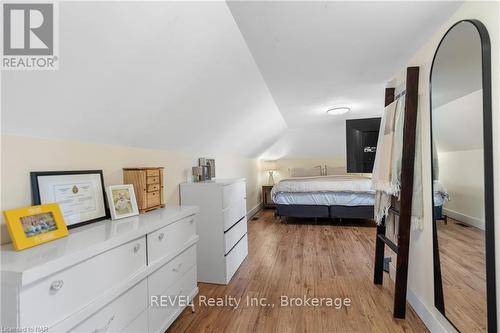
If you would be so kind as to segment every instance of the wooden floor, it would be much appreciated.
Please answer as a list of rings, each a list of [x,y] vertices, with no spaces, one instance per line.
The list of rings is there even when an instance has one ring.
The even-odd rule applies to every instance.
[[[377,286],[372,283],[374,250],[376,230],[368,221],[345,225],[315,224],[307,220],[295,220],[285,224],[274,218],[272,210],[265,210],[258,213],[259,220],[248,222],[249,254],[228,286],[199,284],[200,292],[194,301],[196,312],[186,309],[167,331],[170,332],[374,332],[429,332],[408,305],[406,320],[397,320],[392,317],[393,297],[393,284],[386,273],[384,277],[384,286]],[[352,305],[338,309],[327,306],[290,307],[280,306],[280,296],[303,297],[349,298]],[[247,297],[266,298],[267,307],[242,304],[239,308],[199,306],[199,295],[210,297],[232,296],[241,299],[244,304]]]
[[[485,244],[484,231],[474,227],[468,227],[448,217],[448,225],[438,221],[438,239],[440,255],[446,317],[458,328],[463,332],[485,332],[487,327],[486,306],[486,279],[485,256]]]

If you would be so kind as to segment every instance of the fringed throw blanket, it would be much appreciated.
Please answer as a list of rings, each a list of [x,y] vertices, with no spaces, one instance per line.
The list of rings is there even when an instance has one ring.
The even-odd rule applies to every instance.
[[[377,224],[381,223],[382,219],[388,215],[388,211],[391,205],[391,196],[395,196],[399,198],[401,182],[401,167],[403,143],[404,118],[405,104],[405,97],[404,95],[385,108],[381,123],[381,129],[378,140],[377,147],[377,152],[374,163],[372,185],[374,190],[376,190],[374,214]],[[412,210],[412,216],[411,221],[413,229],[422,229],[423,203],[422,195],[421,154],[420,131],[420,118],[417,114],[417,131],[415,141],[415,156]]]
[[[381,125],[377,144],[377,148],[372,175],[372,188],[376,190],[374,212],[375,221],[380,224],[382,220],[388,213],[391,203],[391,195],[396,194],[399,190],[399,184],[392,183],[392,162],[394,141],[399,141],[394,139],[395,133],[395,124],[397,111],[401,99],[395,101],[386,107],[381,121]]]
[[[376,153],[372,175],[372,186],[374,190],[384,192],[390,194],[396,193],[398,190],[397,185],[392,183],[391,170],[392,172],[392,153],[395,140],[394,138],[395,132],[395,119],[399,99],[386,107],[381,121],[381,125],[377,145]]]

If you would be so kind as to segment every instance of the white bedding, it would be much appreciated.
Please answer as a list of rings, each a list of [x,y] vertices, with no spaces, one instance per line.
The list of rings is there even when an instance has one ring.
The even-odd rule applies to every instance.
[[[273,201],[277,193],[314,192],[338,192],[375,193],[371,188],[371,178],[369,177],[354,175],[336,175],[334,176],[308,177],[300,178],[284,179],[274,186],[271,193]]]
[[[297,192],[293,193],[287,192],[281,192],[276,195],[274,199],[274,203],[285,205],[321,205],[330,206],[334,205],[343,206],[370,206],[374,205],[374,194],[368,193],[342,192]]]
[[[305,177],[300,177],[282,180],[274,186],[271,193],[273,201],[278,204],[289,205],[322,205],[359,206],[374,205],[374,196],[375,192],[371,189],[371,178],[357,175],[337,175],[335,176]],[[447,199],[446,189],[438,182],[434,182],[434,202],[435,206],[441,206]]]
[[[374,194],[369,193],[341,192],[299,192],[291,193],[283,192],[277,194],[274,200],[275,203],[283,205],[321,205],[330,206],[334,205],[341,206],[373,206],[375,199]],[[434,194],[434,206],[442,206],[447,199],[440,193],[436,192]]]

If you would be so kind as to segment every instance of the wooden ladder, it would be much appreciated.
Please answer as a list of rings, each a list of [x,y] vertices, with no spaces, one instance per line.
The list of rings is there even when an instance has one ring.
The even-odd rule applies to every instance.
[[[415,158],[415,143],[417,116],[418,99],[419,67],[408,67],[406,73],[406,79],[403,144],[402,155],[400,200],[399,207],[396,198],[392,198],[392,203],[389,213],[399,216],[399,230],[396,244],[386,237],[385,217],[377,228],[374,274],[374,283],[381,286],[383,282],[384,250],[386,245],[390,247],[397,255],[395,288],[394,297],[394,307],[393,314],[395,318],[405,318],[409,251],[413,187],[414,162]],[[391,104],[395,99],[395,88],[386,88],[385,95],[385,106]]]

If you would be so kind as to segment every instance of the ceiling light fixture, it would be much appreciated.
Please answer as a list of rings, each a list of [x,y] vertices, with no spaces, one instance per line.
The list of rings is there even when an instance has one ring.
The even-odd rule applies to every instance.
[[[330,115],[339,115],[344,114],[350,111],[351,109],[348,107],[337,107],[326,110],[328,111],[325,112]]]

